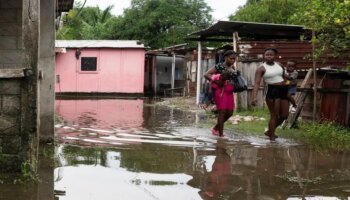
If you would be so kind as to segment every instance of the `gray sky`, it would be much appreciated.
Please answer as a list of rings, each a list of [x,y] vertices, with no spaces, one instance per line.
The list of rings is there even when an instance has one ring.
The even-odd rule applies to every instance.
[[[214,20],[227,20],[229,15],[235,12],[239,6],[245,5],[246,1],[247,0],[205,0],[209,6],[213,9],[213,13],[212,13]],[[123,13],[123,9],[129,7],[130,5],[131,0],[87,0],[86,6],[95,6],[97,5],[102,9],[106,8],[109,5],[114,5],[114,9],[113,9],[112,13],[116,15],[119,15]],[[75,0],[77,1],[84,2],[84,0]]]

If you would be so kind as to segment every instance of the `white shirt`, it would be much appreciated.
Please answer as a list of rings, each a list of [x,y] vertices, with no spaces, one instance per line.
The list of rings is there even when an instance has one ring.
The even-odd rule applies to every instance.
[[[283,82],[284,81],[283,76],[283,70],[282,66],[281,66],[275,62],[274,63],[273,65],[269,65],[265,63],[263,63],[264,69],[265,67],[265,72],[263,76],[264,80],[267,84],[271,84]]]

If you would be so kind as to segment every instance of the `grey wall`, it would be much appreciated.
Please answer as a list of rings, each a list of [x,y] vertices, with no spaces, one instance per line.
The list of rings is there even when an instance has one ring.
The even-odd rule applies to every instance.
[[[40,27],[39,54],[39,61],[38,63],[39,75],[41,71],[43,76],[39,81],[39,95],[40,103],[39,101],[40,113],[40,126],[39,130],[40,134],[40,140],[45,141],[52,140],[54,136],[54,99],[55,101],[54,84],[55,78],[54,74],[55,66],[55,28],[54,24],[55,16],[55,6],[54,1],[40,0]]]
[[[0,72],[3,78],[0,78],[0,171],[7,171],[20,166],[21,161],[24,156],[22,145],[23,139],[21,134],[22,106],[22,78],[8,78],[5,72],[6,69],[14,69],[23,68],[24,56],[24,52],[22,34],[22,0],[14,0],[10,1],[2,0],[0,2]]]
[[[21,68],[24,60],[24,54],[22,34],[21,27],[22,29],[22,0],[0,0],[0,68]]]
[[[0,171],[19,171],[23,162],[28,163],[36,172],[38,159],[39,143],[40,114],[39,97],[45,100],[42,103],[49,114],[45,117],[49,120],[42,123],[52,123],[52,136],[53,134],[53,96],[47,88],[43,87],[44,92],[40,93],[42,85],[47,85],[50,89],[50,85],[53,81],[49,75],[51,72],[45,68],[51,69],[53,75],[54,57],[54,25],[53,21],[54,9],[54,2],[42,0],[42,4],[44,13],[42,17],[43,28],[40,28],[40,0],[0,0]],[[42,79],[42,82],[39,81],[39,65],[42,71],[48,71],[47,79]]]

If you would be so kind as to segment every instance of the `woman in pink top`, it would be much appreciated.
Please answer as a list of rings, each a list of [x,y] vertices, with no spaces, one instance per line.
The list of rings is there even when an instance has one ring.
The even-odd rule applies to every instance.
[[[231,83],[230,79],[232,75],[230,74],[235,70],[234,63],[236,58],[236,54],[231,50],[229,50],[224,53],[225,62],[220,65],[217,65],[209,69],[204,75],[205,78],[210,81],[213,89],[213,93],[214,101],[218,111],[217,119],[217,123],[212,129],[212,133],[221,137],[223,136],[224,123],[232,116],[234,108],[234,104],[233,91],[234,87]]]
[[[212,128],[212,133],[215,135],[220,135],[218,136],[223,137],[223,135],[224,123],[232,116],[234,108],[234,100],[233,93],[234,87],[231,81],[231,79],[232,73],[228,71],[225,71],[221,74],[217,74],[212,76],[212,85],[213,91],[215,91],[213,95],[215,104],[218,111],[217,122],[217,123],[213,129]]]

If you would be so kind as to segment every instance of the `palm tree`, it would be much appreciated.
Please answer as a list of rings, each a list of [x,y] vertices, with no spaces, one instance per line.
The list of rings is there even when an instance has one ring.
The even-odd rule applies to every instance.
[[[58,31],[57,38],[60,39],[106,39],[108,30],[108,25],[115,17],[110,13],[113,8],[112,4],[105,9],[101,11],[99,7],[89,7],[77,9],[76,7],[72,10],[65,16],[63,20],[65,25]]]

